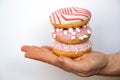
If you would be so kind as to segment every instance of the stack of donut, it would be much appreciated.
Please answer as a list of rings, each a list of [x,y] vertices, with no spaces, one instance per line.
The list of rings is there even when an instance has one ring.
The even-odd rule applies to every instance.
[[[49,16],[51,23],[53,26],[54,27],[52,32],[52,36],[55,40],[52,47],[53,51],[56,55],[63,56],[65,56],[73,58],[78,57],[84,54],[85,53],[87,53],[91,51],[92,47],[91,41],[89,39],[91,35],[91,30],[89,26],[88,25],[89,20],[90,22],[91,17],[91,13],[87,10],[82,8],[76,7],[68,7],[64,8],[61,8],[51,13],[51,15]]]

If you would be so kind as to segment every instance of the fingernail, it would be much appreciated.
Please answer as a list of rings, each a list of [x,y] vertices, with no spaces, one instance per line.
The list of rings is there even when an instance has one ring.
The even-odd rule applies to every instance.
[[[21,51],[22,51],[26,52],[28,47],[30,46],[27,45],[25,45],[21,47]]]

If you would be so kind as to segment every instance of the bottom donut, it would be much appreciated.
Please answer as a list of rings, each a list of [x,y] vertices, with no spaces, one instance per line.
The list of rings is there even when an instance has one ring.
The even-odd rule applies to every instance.
[[[83,54],[91,52],[92,49],[91,48],[86,50],[87,51],[83,51],[79,52],[76,54],[76,52],[66,52],[58,50],[54,48],[53,47],[53,51],[56,55],[60,56],[64,56],[74,58],[82,56]]]
[[[92,48],[92,46],[91,41],[83,42],[85,43],[70,45],[72,44],[66,44],[55,41],[53,44],[53,47],[52,48],[54,53],[59,56],[64,56],[74,58],[81,56],[86,53],[87,53],[91,52]]]

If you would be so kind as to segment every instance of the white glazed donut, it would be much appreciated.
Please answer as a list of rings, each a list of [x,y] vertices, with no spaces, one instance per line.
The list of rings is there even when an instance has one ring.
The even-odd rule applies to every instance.
[[[74,7],[70,7],[66,8],[62,8],[57,10],[53,12],[52,13],[49,17],[51,22],[51,25],[52,23],[54,27],[65,28],[75,27],[82,26],[86,24],[87,24],[91,17],[91,13],[87,10],[82,8]]]

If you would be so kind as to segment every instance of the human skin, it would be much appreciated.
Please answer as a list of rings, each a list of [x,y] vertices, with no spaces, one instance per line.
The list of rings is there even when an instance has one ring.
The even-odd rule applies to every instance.
[[[21,49],[24,53],[25,51],[25,57],[28,58],[44,62],[58,67],[68,72],[70,72],[76,74],[76,75],[86,77],[94,75],[112,76],[120,76],[120,55],[119,51],[118,53],[109,54],[105,54],[101,52],[93,51],[89,53],[84,54],[83,56],[72,59],[72,58],[62,56],[58,56],[54,54],[51,47],[49,46],[43,46],[39,47],[35,46],[29,46],[25,45],[24,47],[23,45]]]

